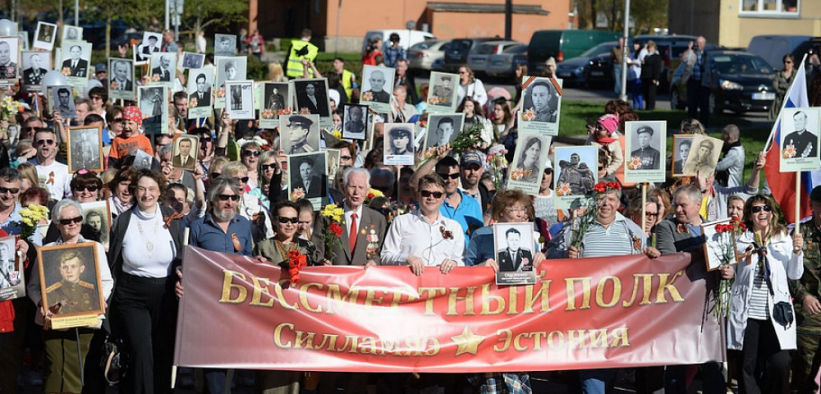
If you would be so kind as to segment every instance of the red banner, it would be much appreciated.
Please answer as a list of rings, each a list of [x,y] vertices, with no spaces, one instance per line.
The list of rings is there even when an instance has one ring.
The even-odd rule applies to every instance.
[[[184,262],[184,296],[180,304],[175,355],[176,366],[292,370],[391,372],[448,372],[525,371],[686,364],[725,359],[723,330],[709,310],[708,277],[703,264],[690,264],[689,256],[681,253],[652,260],[640,255],[589,259],[548,260],[541,266],[539,283],[531,286],[496,286],[490,267],[464,267],[443,276],[435,267],[428,267],[422,276],[414,276],[406,266],[369,268],[342,266],[304,268],[296,284],[280,278],[280,269],[247,258],[187,247]]]

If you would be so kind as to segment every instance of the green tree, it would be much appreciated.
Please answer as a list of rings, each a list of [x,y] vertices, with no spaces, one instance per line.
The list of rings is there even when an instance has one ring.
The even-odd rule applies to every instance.
[[[183,15],[185,21],[192,27],[194,40],[199,36],[200,31],[210,26],[218,27],[240,22],[244,23],[247,22],[247,16],[248,2],[241,0],[186,0]]]

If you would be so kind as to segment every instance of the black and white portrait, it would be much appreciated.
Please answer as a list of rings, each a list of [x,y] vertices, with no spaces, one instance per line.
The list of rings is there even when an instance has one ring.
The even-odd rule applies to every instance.
[[[132,166],[136,169],[151,169],[153,159],[152,156],[140,149],[136,149],[134,152],[134,160]]]
[[[167,86],[172,86],[176,75],[177,54],[168,52],[156,52],[151,55],[150,66],[151,84],[163,84]]]
[[[189,118],[193,119],[207,117],[211,114],[211,110],[213,103],[213,85],[214,79],[213,70],[208,68],[190,69],[189,72],[187,82],[188,103],[189,107],[188,114]]]
[[[672,176],[683,176],[684,165],[691,150],[692,146],[693,135],[689,134],[677,134],[673,136],[673,143],[672,164],[673,162]]]
[[[109,97],[113,99],[134,100],[135,96],[134,71],[133,61],[129,59],[115,58],[109,59],[109,85],[108,83]]]
[[[33,49],[41,49],[49,52],[53,50],[57,31],[57,25],[50,23],[38,21],[34,37]]]
[[[430,79],[431,83],[427,102],[431,109],[439,108],[439,112],[454,112],[457,105],[456,101],[457,89],[459,82],[459,78],[456,74],[436,72],[431,72]]]
[[[77,117],[72,90],[73,92],[73,87],[66,85],[56,86],[50,88],[49,99],[49,110],[53,113],[59,110],[60,116],[64,119],[76,118]]]
[[[464,121],[464,113],[456,114],[433,114],[429,115],[427,125],[427,131],[425,147],[427,149],[433,147],[442,146],[454,141],[462,129]]]
[[[25,286],[24,261],[18,261],[16,254],[16,236],[7,236],[0,239],[0,300],[6,300],[13,299],[25,296]]]
[[[634,168],[640,170],[651,170],[658,169],[661,161],[660,154],[658,149],[659,143],[659,131],[655,130],[651,125],[639,125],[630,131],[631,139],[631,149],[630,158],[641,165]]]
[[[279,117],[281,134],[280,143],[283,150],[287,155],[315,152],[319,151],[320,141],[320,135],[319,116],[314,114],[306,115],[295,115],[284,115]]]
[[[554,191],[561,201],[563,197],[575,197],[587,195],[593,192],[597,177],[598,152],[596,147],[590,146],[572,146],[570,147],[557,147],[554,154],[556,163],[554,167],[558,172],[558,176],[554,177],[555,186]],[[569,207],[565,205],[562,209]]]
[[[255,119],[253,95],[254,97],[253,81],[231,81],[226,83],[226,107],[231,119]]]
[[[225,82],[230,81],[244,80],[246,78],[247,62],[247,58],[242,56],[236,57],[220,57],[215,59],[215,66],[217,69],[217,74],[216,85],[220,88],[224,87]]]
[[[47,72],[52,69],[51,64],[51,57],[48,53],[39,51],[24,51],[22,54],[22,73],[23,85],[26,91],[40,91],[42,79]]]
[[[390,101],[392,97],[394,74],[395,72],[393,68],[368,65],[364,65],[362,70],[363,76],[360,100],[363,104],[371,104],[376,111],[381,112],[387,112],[391,110]]]
[[[821,161],[819,157],[819,131],[821,120],[821,110],[815,106],[808,108],[785,108],[782,113],[780,124],[780,135],[782,139],[780,143],[781,153],[780,157],[781,163],[780,169],[782,172],[813,171],[817,170]]]
[[[625,151],[629,153],[625,158],[625,181],[630,182],[644,183],[651,182],[664,182],[666,178],[666,121],[630,121],[625,123]]]
[[[162,37],[161,33],[151,32],[144,32],[142,41],[135,47],[134,54],[135,65],[145,64],[150,60],[153,53],[160,52],[162,44]]]
[[[711,177],[714,173],[724,142],[720,139],[709,137],[705,135],[698,134],[693,136],[691,148],[685,163],[683,173],[691,176],[699,175],[706,178]]]
[[[533,195],[537,195],[545,167],[546,169],[551,137],[540,133],[526,132],[528,133],[520,133],[514,153],[513,160],[508,170],[508,189],[518,189]]]
[[[197,152],[199,152],[199,138],[195,135],[186,134],[175,139],[173,143],[172,158],[172,167],[193,171],[197,164]]]
[[[343,124],[342,131],[342,138],[358,140],[365,140],[366,136],[368,113],[368,105],[347,104],[343,104],[343,116],[342,120]]]
[[[414,165],[414,128],[413,124],[403,123],[386,123],[384,126],[384,164],[389,165]]]
[[[524,81],[522,85],[523,93],[523,104],[519,114],[521,125],[520,127],[527,131],[532,131],[543,132],[549,135],[557,135],[558,131],[558,127],[561,98],[561,80],[553,78],[541,77],[536,78],[532,77],[524,77]]]
[[[297,104],[298,110],[307,109],[312,114],[316,114],[322,117],[330,117],[330,105],[328,97],[328,93],[327,80],[323,78],[321,79],[298,79],[293,81],[295,91],[297,99]]]
[[[39,269],[43,306],[53,311],[56,318],[62,317],[84,315],[96,316],[104,312],[104,301],[101,295],[101,287],[96,249],[96,243],[90,242],[55,245],[38,248]]]
[[[78,41],[83,39],[83,27],[76,26],[70,25],[64,25],[62,29],[62,34],[60,42],[71,41]]]
[[[183,52],[182,58],[181,69],[199,69],[203,67],[204,63],[204,59],[205,55],[196,53],[188,52]]]
[[[94,234],[101,244],[107,247],[109,244],[109,238],[110,228],[112,221],[108,201],[94,201],[94,202],[80,203],[84,220],[85,227]]]
[[[537,267],[534,266],[533,256],[536,254],[532,223],[497,223],[493,225],[495,258],[499,268],[497,275],[497,284],[504,285],[529,284],[535,283],[535,272]]]
[[[103,171],[103,160],[101,135],[102,131],[101,127],[81,126],[69,128],[68,139],[68,144],[71,148],[67,151],[68,159],[68,169],[71,174],[82,169],[99,172]]]
[[[61,50],[61,71],[68,77],[83,78],[87,78],[91,70],[90,66],[91,52],[91,44],[86,42],[76,41],[71,42],[67,41],[62,43]]]
[[[272,129],[278,126],[279,115],[291,113],[293,108],[290,89],[290,84],[286,82],[265,82],[262,86],[262,92],[259,115],[260,121],[260,128],[268,129]]]
[[[155,134],[165,134],[168,129],[167,118],[168,120],[167,89],[165,86],[138,86],[138,105],[143,117],[143,128],[146,134],[150,135]]]
[[[289,177],[290,177],[289,188],[289,195],[298,189],[302,189],[307,199],[320,198],[327,195],[327,178],[326,169],[327,169],[325,152],[316,152],[303,154],[290,155],[288,159]]]
[[[214,56],[235,56],[237,53],[237,35],[221,34],[215,34],[214,45]]]
[[[12,84],[17,82],[10,82],[18,78],[20,58],[18,49],[20,40],[19,37],[4,37],[0,39],[0,81],[7,81],[6,84]]]

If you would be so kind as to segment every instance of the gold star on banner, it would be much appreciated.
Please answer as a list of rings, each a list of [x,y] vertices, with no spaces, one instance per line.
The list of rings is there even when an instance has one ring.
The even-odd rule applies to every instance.
[[[484,337],[472,333],[469,327],[466,325],[461,334],[450,338],[458,345],[455,356],[458,356],[465,353],[477,354],[478,348],[484,339]]]

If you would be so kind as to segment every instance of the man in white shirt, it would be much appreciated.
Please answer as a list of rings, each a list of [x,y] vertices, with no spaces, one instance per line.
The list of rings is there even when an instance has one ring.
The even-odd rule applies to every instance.
[[[40,129],[35,134],[34,141],[37,152],[35,159],[35,166],[41,184],[44,185],[49,192],[51,199],[60,200],[71,194],[70,183],[70,179],[67,165],[54,161],[59,149],[58,144],[57,137],[54,131],[50,129]]]
[[[396,217],[389,228],[381,254],[381,265],[402,265],[407,264],[415,275],[422,275],[426,266],[438,266],[443,274],[447,274],[456,266],[463,266],[464,236],[461,224],[440,214],[440,208],[445,198],[445,185],[441,177],[436,174],[429,174],[420,178],[417,189],[419,209],[413,212]]]

